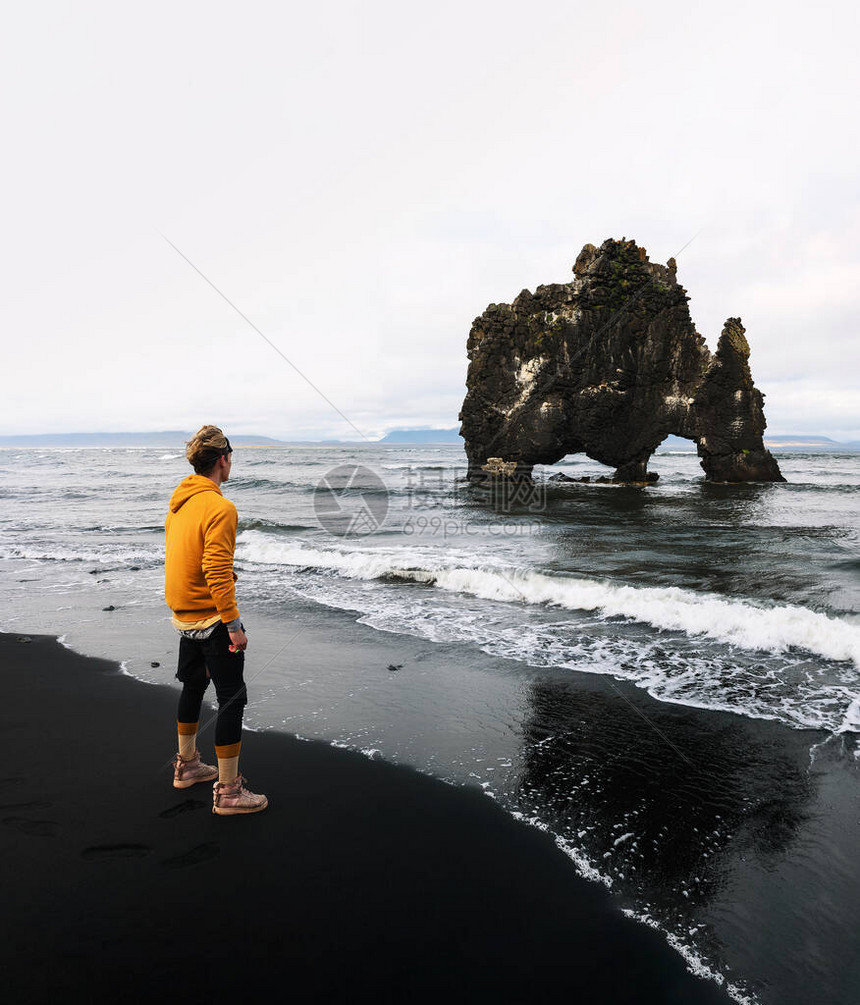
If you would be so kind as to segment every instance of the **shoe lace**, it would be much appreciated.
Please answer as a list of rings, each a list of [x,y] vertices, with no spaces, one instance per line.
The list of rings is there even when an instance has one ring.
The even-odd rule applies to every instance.
[[[192,769],[198,767],[200,763],[200,756],[199,751],[196,751],[194,755],[188,759],[183,759],[181,755],[177,753],[174,759],[174,764],[180,775],[186,770]]]
[[[243,777],[240,773],[232,782],[216,782],[214,789],[216,801],[222,796],[239,797],[246,791],[243,786],[244,781]]]

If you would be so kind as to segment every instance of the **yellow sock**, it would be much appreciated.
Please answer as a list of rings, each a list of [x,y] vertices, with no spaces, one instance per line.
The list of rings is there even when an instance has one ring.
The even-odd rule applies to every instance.
[[[233,744],[220,746],[216,745],[216,751],[219,773],[219,783],[229,783],[234,781],[238,774],[238,769],[239,753],[241,745],[241,741]]]
[[[183,760],[190,760],[195,756],[196,750],[196,737],[198,729],[198,722],[189,723],[177,722],[178,733],[179,753]]]

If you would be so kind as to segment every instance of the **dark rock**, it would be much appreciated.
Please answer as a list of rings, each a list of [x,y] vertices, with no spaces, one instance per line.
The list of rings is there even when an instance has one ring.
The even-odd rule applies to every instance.
[[[116,608],[113,604],[103,608],[102,610],[106,612],[108,612],[116,610]]]
[[[466,395],[460,415],[471,480],[530,481],[534,464],[550,464],[579,451],[616,469],[613,481],[647,483],[656,479],[647,472],[648,459],[667,435],[674,434],[694,440],[707,478],[717,481],[784,481],[776,461],[763,445],[763,396],[754,386],[748,363],[749,347],[739,318],[727,320],[715,354],[711,353],[690,318],[686,292],[677,282],[674,259],[666,267],[649,261],[645,250],[631,241],[609,239],[599,249],[586,244],[576,261],[573,282],[523,290],[511,304],[491,304],[472,326],[467,345],[469,360]]]

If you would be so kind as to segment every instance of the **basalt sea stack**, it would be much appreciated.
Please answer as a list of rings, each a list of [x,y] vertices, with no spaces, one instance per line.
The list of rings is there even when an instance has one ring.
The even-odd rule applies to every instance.
[[[775,459],[763,446],[763,396],[754,386],[748,363],[750,350],[739,318],[728,318],[713,355],[691,321],[685,289],[677,283],[674,258],[666,266],[649,262],[646,252],[633,241],[609,239],[599,249],[587,243],[577,259],[572,283],[541,286],[533,294],[524,289],[511,304],[493,304],[474,322],[468,340],[467,393],[460,416],[471,478],[530,479],[534,464],[550,464],[578,451],[615,468],[615,481],[646,481],[649,457],[668,434],[695,440],[706,478],[716,481],[784,481]]]

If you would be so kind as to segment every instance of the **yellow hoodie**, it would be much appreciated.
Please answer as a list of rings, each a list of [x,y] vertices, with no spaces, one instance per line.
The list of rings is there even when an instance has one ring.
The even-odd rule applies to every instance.
[[[235,597],[233,562],[238,517],[235,505],[223,497],[220,488],[206,476],[190,475],[181,482],[172,495],[165,524],[166,546],[165,569],[165,600],[180,622],[194,623],[206,618],[218,616],[224,624],[239,618]]]

